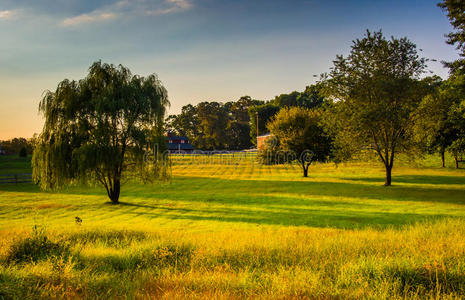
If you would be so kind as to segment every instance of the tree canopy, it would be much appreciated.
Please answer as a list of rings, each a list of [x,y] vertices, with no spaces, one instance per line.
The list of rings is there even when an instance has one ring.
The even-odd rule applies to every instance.
[[[248,96],[243,96],[238,101],[225,103],[217,102],[202,102],[194,106],[190,104],[183,106],[181,113],[177,115],[169,115],[166,121],[168,130],[183,136],[187,136],[195,148],[206,150],[241,150],[250,148],[252,145],[250,137],[250,120],[248,110],[251,107],[263,103],[263,101],[255,100]]]
[[[367,32],[364,38],[355,40],[347,57],[337,56],[328,78],[324,81],[326,93],[331,97],[334,102],[331,109],[326,118],[327,124],[335,136],[336,149],[360,151],[364,149],[373,149],[378,155],[386,169],[386,186],[391,185],[391,171],[393,167],[395,155],[398,151],[408,148],[411,141],[411,130],[413,123],[413,115],[426,91],[419,77],[424,71],[426,66],[426,60],[419,57],[416,46],[406,38],[396,38],[386,39],[381,32]]]
[[[89,74],[83,79],[78,81],[66,79],[59,83],[55,91],[47,91],[40,103],[39,108],[45,119],[44,127],[37,141],[32,160],[34,180],[44,189],[54,189],[73,182],[93,183],[98,182],[104,186],[108,196],[113,203],[118,203],[122,179],[125,171],[132,169],[140,169],[132,174],[143,176],[144,154],[163,132],[163,120],[166,108],[169,104],[167,92],[155,74],[144,77],[132,75],[129,69],[121,65],[117,66],[100,62],[93,63],[89,70]],[[154,175],[160,166],[151,166]]]
[[[459,50],[459,54],[461,58],[453,62],[446,63],[447,66],[451,68],[452,72],[456,70],[460,70],[464,71],[465,63],[465,2],[461,0],[444,0],[437,5],[443,9],[446,12],[452,26],[456,30],[447,34],[447,43],[451,45],[455,45],[457,50]]]
[[[315,109],[313,110],[301,107],[284,107],[272,119],[268,124],[268,128],[273,137],[277,139],[279,151],[285,152],[287,160],[296,159],[302,167],[304,177],[308,177],[308,169],[312,162],[317,161],[326,161],[329,156],[331,148],[331,139],[325,133],[321,125],[321,111]],[[264,152],[268,151],[265,147]]]

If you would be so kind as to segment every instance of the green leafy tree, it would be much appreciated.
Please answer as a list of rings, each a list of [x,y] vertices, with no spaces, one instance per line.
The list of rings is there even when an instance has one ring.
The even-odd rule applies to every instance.
[[[288,155],[288,159],[295,158],[302,167],[304,177],[308,177],[308,170],[313,161],[326,161],[329,157],[331,145],[331,139],[325,133],[320,123],[322,115],[319,110],[312,110],[300,107],[293,107],[289,108],[285,107],[280,110],[272,119],[267,126],[270,132],[279,142],[279,149],[285,152],[291,153],[294,155]]]
[[[238,100],[231,103],[229,110],[230,118],[226,129],[227,133],[227,148],[231,150],[240,150],[247,149],[251,148],[253,144],[251,143],[250,136],[251,124],[250,120],[250,116],[248,112],[249,108],[263,103],[263,101],[253,99],[249,96],[243,96]]]
[[[197,111],[195,106],[189,104],[182,107],[181,113],[177,115],[170,115],[166,120],[166,129],[177,134],[181,136],[187,136],[195,144],[196,144],[195,140],[199,137],[200,134],[199,129],[200,125],[200,121],[197,115]]]
[[[32,162],[34,179],[45,189],[53,189],[74,182],[92,183],[98,182],[104,186],[108,196],[113,203],[118,203],[124,172],[133,170],[131,176],[147,174],[144,161],[144,153],[149,145],[153,145],[161,135],[165,109],[169,104],[166,90],[155,75],[144,77],[133,75],[126,67],[96,62],[89,69],[89,74],[83,79],[78,81],[62,80],[54,92],[47,91],[40,103],[39,109],[45,118],[44,128],[37,140]],[[161,167],[151,165],[150,174],[157,175]]]
[[[452,125],[457,135],[448,150],[454,157],[457,169],[459,160],[462,160],[465,153],[465,90],[465,76],[464,72],[457,71],[452,73],[445,87],[444,93],[450,98],[455,99],[454,103],[450,106],[449,111],[448,119]]]
[[[271,102],[280,107],[291,107],[295,106],[307,108],[311,109],[317,107],[321,107],[324,102],[324,96],[322,92],[322,85],[318,83],[306,87],[306,88],[303,92],[299,92],[295,91],[289,94],[282,94],[276,97]]]
[[[448,147],[448,151],[453,155],[455,162],[455,166],[458,170],[459,166],[459,162],[462,161],[465,155],[465,138],[463,137],[459,137],[458,139],[454,140],[450,146]]]
[[[331,112],[327,116],[326,125],[333,128],[332,132],[335,136],[336,149],[348,149],[353,150],[374,149],[385,166],[386,174],[385,185],[390,187],[392,169],[394,164],[395,154],[401,150],[408,149],[412,140],[411,133],[414,119],[412,115],[416,110],[424,94],[424,86],[418,79],[425,69],[425,59],[419,57],[416,46],[406,38],[397,38],[386,39],[381,31],[372,33],[368,30],[364,38],[353,41],[350,53],[347,57],[337,56],[328,78],[324,81],[326,91],[334,101]]]
[[[446,12],[452,26],[456,30],[447,34],[447,43],[451,45],[455,45],[457,50],[459,50],[460,59],[453,62],[446,63],[446,66],[450,67],[453,73],[456,70],[460,70],[464,71],[465,61],[465,2],[461,0],[445,0],[437,4]]]
[[[415,137],[423,151],[431,153],[439,153],[441,158],[443,169],[445,166],[445,154],[447,150],[459,136],[459,131],[451,115],[451,108],[454,108],[461,101],[451,93],[451,80],[443,82],[437,77],[429,79],[433,83],[429,86],[433,87],[433,91],[423,98],[419,106],[416,116],[414,132]],[[429,80],[426,78],[423,80]]]
[[[229,118],[228,111],[220,102],[201,102],[196,107],[197,114],[199,121],[200,135],[196,142],[201,146],[202,149],[215,150],[221,150],[226,148],[227,138],[226,129]]]

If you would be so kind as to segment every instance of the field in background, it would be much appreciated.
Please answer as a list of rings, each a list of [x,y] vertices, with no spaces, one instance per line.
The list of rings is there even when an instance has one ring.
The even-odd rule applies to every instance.
[[[128,183],[122,188],[121,205],[110,205],[101,187],[85,188],[73,187],[57,192],[42,192],[32,184],[0,185],[0,297],[36,298],[61,297],[148,297],[241,298],[254,297],[271,298],[392,297],[460,297],[465,295],[465,174],[463,170],[436,168],[439,163],[434,157],[414,163],[402,158],[393,171],[393,187],[385,188],[382,167],[375,163],[319,164],[311,167],[309,178],[302,178],[300,168],[289,166],[261,166],[250,160],[191,161],[187,156],[174,158],[172,179],[168,182],[151,185]],[[27,236],[30,241],[44,239],[59,246],[35,261],[10,259]],[[10,161],[0,156],[0,173],[25,172],[28,167],[27,160]],[[34,235],[31,229],[35,224],[37,229]],[[76,224],[76,216],[83,222]]]

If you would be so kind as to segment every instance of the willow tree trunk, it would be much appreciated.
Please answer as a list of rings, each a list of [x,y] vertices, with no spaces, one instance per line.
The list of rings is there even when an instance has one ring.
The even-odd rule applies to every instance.
[[[114,182],[112,190],[110,192],[110,197],[111,201],[113,204],[117,204],[119,203],[120,189],[121,186],[120,181],[119,179],[114,179]]]

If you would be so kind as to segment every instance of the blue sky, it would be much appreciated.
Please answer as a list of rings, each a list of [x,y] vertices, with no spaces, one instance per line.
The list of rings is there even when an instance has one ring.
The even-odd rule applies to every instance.
[[[29,137],[42,129],[42,119],[37,113],[37,107],[44,89],[54,89],[63,78],[78,79],[84,77],[91,63],[97,60],[128,66],[135,74],[146,75],[156,72],[168,90],[171,103],[170,113],[178,113],[183,105],[203,101],[232,101],[246,94],[257,99],[270,99],[279,94],[303,89],[315,81],[313,75],[328,71],[336,54],[347,54],[353,39],[363,36],[366,29],[375,30],[382,29],[385,35],[406,36],[418,45],[425,57],[441,60],[451,60],[457,57],[454,47],[445,44],[444,34],[452,30],[445,15],[436,5],[437,1],[423,0],[390,1],[384,0],[325,1],[317,0],[228,0],[1,0],[0,5],[0,139],[22,136]],[[445,78],[448,72],[438,63],[430,63],[430,70]]]

